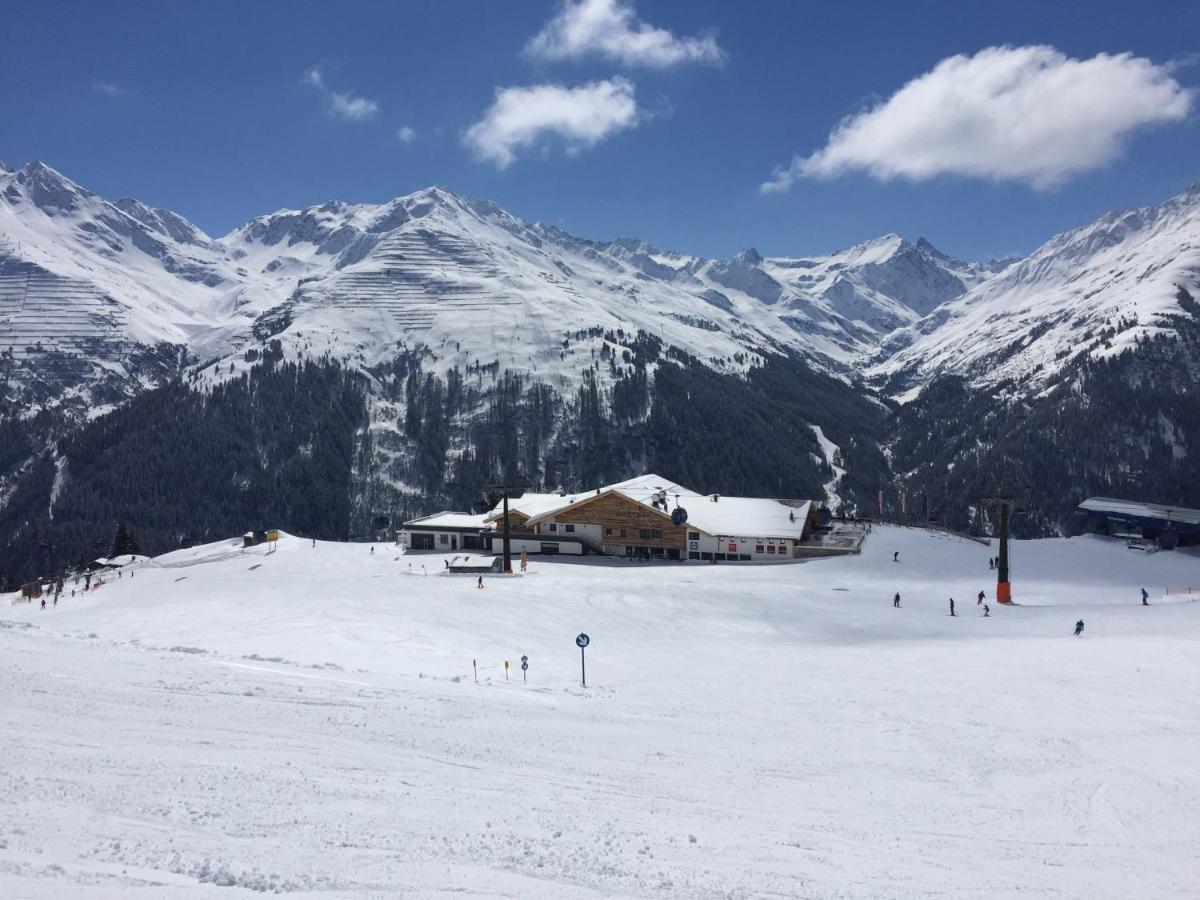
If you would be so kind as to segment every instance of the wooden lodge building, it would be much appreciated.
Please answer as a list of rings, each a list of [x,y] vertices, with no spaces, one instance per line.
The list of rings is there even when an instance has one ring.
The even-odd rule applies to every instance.
[[[582,493],[527,493],[508,502],[512,552],[581,554],[590,553],[628,557],[713,561],[774,561],[828,554],[815,539],[819,501],[732,497],[700,494],[656,475],[650,474]],[[503,509],[501,505],[485,514],[441,513],[406,523],[398,538],[410,549],[456,550],[481,548],[501,553],[503,537]]]

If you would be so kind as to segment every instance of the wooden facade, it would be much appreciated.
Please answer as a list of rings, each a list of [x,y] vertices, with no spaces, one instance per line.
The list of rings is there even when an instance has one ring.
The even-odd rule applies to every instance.
[[[686,548],[686,526],[675,526],[667,513],[652,509],[617,492],[606,492],[546,515],[543,520],[562,524],[600,525],[603,545],[619,549],[626,546],[638,548],[661,548],[682,551]],[[540,519],[537,523],[540,532],[546,532]]]

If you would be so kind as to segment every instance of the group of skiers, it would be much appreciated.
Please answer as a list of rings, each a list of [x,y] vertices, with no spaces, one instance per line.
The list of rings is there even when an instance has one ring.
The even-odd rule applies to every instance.
[[[985,593],[982,589],[977,596],[977,606],[982,608],[982,617],[990,617],[990,607],[985,601]],[[1086,625],[1081,618],[1076,624],[1074,632],[1075,636],[1081,636]],[[951,596],[949,600],[949,616],[957,617],[955,601]],[[1149,596],[1148,591],[1143,587],[1141,591],[1142,606],[1150,606],[1148,600]],[[893,599],[893,608],[901,608],[901,593],[895,592]],[[991,557],[989,561],[989,568],[995,570],[999,565],[998,557]],[[893,562],[899,563],[899,551],[895,551],[893,555]]]

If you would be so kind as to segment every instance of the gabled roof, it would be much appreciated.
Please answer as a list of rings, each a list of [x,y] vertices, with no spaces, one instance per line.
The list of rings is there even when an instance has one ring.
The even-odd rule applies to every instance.
[[[766,498],[750,498],[719,496],[715,503],[712,495],[703,495],[655,474],[647,474],[591,491],[568,495],[550,494],[525,495],[510,503],[510,509],[529,515],[529,525],[553,518],[556,514],[605,495],[616,494],[667,518],[677,503],[688,511],[687,527],[710,534],[760,538],[801,539],[813,501],[783,501]],[[491,517],[497,518],[501,515],[494,509]]]

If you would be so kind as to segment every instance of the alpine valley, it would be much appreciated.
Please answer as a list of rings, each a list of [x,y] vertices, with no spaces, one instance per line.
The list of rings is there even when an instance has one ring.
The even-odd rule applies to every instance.
[[[492,485],[580,489],[651,470],[701,491],[826,498],[833,509],[874,511],[880,491],[887,515],[932,519],[953,528],[987,527],[980,499],[1001,490],[1040,498],[1015,524],[1018,535],[1069,533],[1078,501],[1095,493],[1200,506],[1200,184],[1152,208],[1120,211],[1051,239],[1025,259],[967,263],[893,233],[829,256],[765,258],[752,249],[720,261],[659,249],[637,239],[590,241],[436,186],[383,204],[330,203],[263,215],[214,240],[176,213],[129,199],[108,201],[40,162],[14,170],[0,164],[0,583],[45,573],[104,549],[117,521],[129,524],[147,553],[267,526],[330,540],[368,536],[424,511],[475,508]]]

